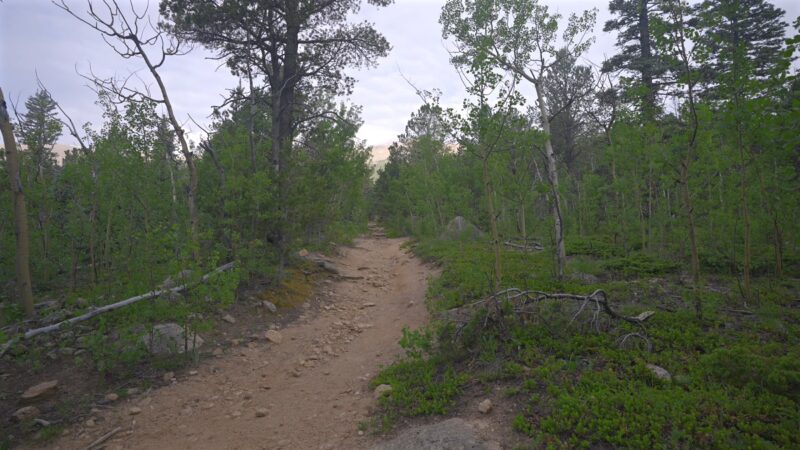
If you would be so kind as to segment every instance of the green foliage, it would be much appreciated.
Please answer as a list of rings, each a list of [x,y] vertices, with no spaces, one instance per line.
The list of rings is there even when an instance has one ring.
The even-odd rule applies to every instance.
[[[526,322],[509,321],[503,330],[487,327],[481,311],[462,331],[457,345],[453,343],[449,326],[433,332],[404,332],[404,345],[415,350],[412,357],[383,371],[374,383],[390,383],[400,394],[383,399],[387,411],[408,415],[436,412],[425,389],[440,392],[441,386],[430,386],[430,375],[447,373],[446,379],[464,378],[462,383],[491,383],[501,381],[521,407],[511,424],[515,430],[529,437],[532,447],[561,448],[591,448],[601,446],[625,448],[788,448],[800,445],[795,431],[800,415],[800,317],[790,306],[780,306],[800,289],[796,281],[779,285],[765,280],[756,285],[766,304],[753,316],[738,316],[727,312],[729,299],[714,288],[699,292],[707,311],[704,323],[698,322],[690,309],[683,307],[674,312],[658,311],[646,324],[654,352],[635,346],[620,347],[617,336],[637,330],[623,323],[604,325],[599,332],[571,321],[572,310],[559,303],[544,305]],[[502,257],[514,286],[561,292],[590,292],[602,286],[618,310],[631,315],[657,306],[667,297],[688,297],[691,293],[672,278],[643,281],[619,281],[599,285],[575,284],[540,275],[549,267],[546,254],[526,255],[507,251]],[[491,263],[491,252],[486,244],[422,240],[412,247],[417,254],[442,264],[442,277],[429,285],[429,306],[434,310],[454,307],[487,294],[488,285],[475,285],[473,278]],[[634,255],[601,261],[602,265],[648,277],[665,271],[664,262]],[[645,365],[656,364],[671,372],[672,381],[661,381]],[[736,285],[733,279],[725,279],[728,287]]]
[[[404,328],[401,345],[406,351],[406,357],[381,371],[371,382],[372,386],[388,383],[393,389],[378,401],[384,409],[384,423],[387,427],[397,415],[410,416],[437,414],[446,414],[454,399],[461,391],[462,385],[469,379],[466,375],[457,373],[446,357],[439,353],[431,355],[433,348],[433,339],[432,330],[412,331]]]
[[[232,304],[240,286],[261,278],[278,285],[287,272],[288,254],[298,248],[327,249],[332,241],[346,242],[366,228],[369,179],[368,151],[355,136],[360,125],[357,107],[338,106],[338,120],[319,118],[304,124],[303,141],[284,156],[283,170],[277,175],[269,159],[269,147],[261,137],[250,134],[250,103],[241,99],[216,115],[217,120],[202,153],[196,151],[194,160],[199,176],[197,204],[200,218],[200,242],[196,244],[190,238],[187,202],[188,168],[177,152],[175,135],[166,119],[158,115],[155,102],[132,102],[119,107],[108,93],[101,93],[97,103],[105,110],[102,129],[84,128],[86,148],[73,149],[59,165],[47,147],[60,131],[50,97],[41,91],[27,103],[31,119],[20,127],[27,133],[49,132],[44,148],[23,153],[23,181],[30,208],[32,272],[36,297],[61,300],[74,314],[154,290],[168,277],[191,269],[187,282],[197,281],[202,274],[230,261],[237,261],[237,269],[219,275],[181,295],[141,302],[92,319],[93,330],[80,345],[88,350],[84,358],[109,377],[134,375],[142,364],[183,364],[198,356],[193,354],[170,362],[152,359],[141,340],[157,323],[176,322],[190,333],[210,331],[210,315]],[[14,236],[9,208],[0,208],[0,273],[12,280],[14,271]],[[13,282],[0,288],[3,312],[0,326],[20,321],[23,315],[12,301]],[[36,371],[44,366],[47,359],[34,342],[24,357]],[[252,125],[259,125],[258,133],[269,134],[269,115],[261,111]],[[7,190],[0,190],[0,202],[12,204]],[[8,179],[4,170],[0,181]],[[331,101],[326,107],[337,108]]]
[[[622,250],[612,244],[600,239],[588,237],[576,237],[567,241],[566,250],[568,255],[587,255],[607,259],[616,256],[620,256],[621,251]]]
[[[674,272],[679,268],[679,264],[672,262],[659,260],[655,257],[640,253],[634,253],[625,257],[609,259],[603,264],[607,270],[627,276],[644,276],[661,275]]]

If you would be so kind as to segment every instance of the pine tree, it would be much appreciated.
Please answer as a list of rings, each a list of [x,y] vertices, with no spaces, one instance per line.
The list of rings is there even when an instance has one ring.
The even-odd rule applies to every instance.
[[[562,49],[549,74],[544,79],[544,86],[550,112],[551,137],[554,149],[559,158],[566,166],[569,171],[573,171],[581,151],[578,144],[579,138],[588,131],[587,126],[588,118],[585,112],[589,105],[590,95],[594,90],[592,73],[590,67],[577,64],[577,59]]]
[[[62,124],[57,117],[57,110],[56,103],[45,90],[39,90],[25,102],[26,112],[21,118],[18,130],[21,142],[25,144],[33,162],[34,176],[39,183],[55,167],[56,163],[53,147],[62,132]]]
[[[668,66],[658,53],[652,36],[651,25],[652,15],[658,12],[656,1],[648,0],[612,0],[609,4],[609,11],[617,17],[607,21],[603,30],[607,32],[618,31],[617,46],[621,51],[603,63],[603,71],[607,73],[622,70],[638,74],[638,79],[627,90],[627,94],[638,101],[643,112],[650,115],[656,111],[657,105],[657,98],[660,88],[659,78],[666,73]]]
[[[700,36],[699,43],[707,53],[708,61],[704,69],[707,82],[718,86],[721,77],[725,76],[766,78],[780,63],[786,24],[782,19],[786,12],[764,0],[706,0],[696,7]]]

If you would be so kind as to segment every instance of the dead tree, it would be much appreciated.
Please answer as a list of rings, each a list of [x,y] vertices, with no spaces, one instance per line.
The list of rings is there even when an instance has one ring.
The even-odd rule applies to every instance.
[[[106,44],[124,59],[140,59],[144,63],[157,86],[160,95],[153,95],[146,86],[139,88],[130,86],[131,75],[122,80],[115,77],[101,78],[91,72],[85,77],[99,89],[110,92],[122,102],[139,102],[147,100],[163,105],[167,113],[167,117],[179,141],[182,154],[186,162],[189,175],[189,185],[187,195],[191,236],[193,244],[192,254],[195,260],[199,260],[199,221],[196,203],[198,180],[193,154],[189,148],[184,131],[176,116],[164,82],[159,72],[167,57],[186,54],[190,49],[182,40],[165,32],[161,27],[153,24],[149,17],[147,8],[140,14],[132,4],[129,11],[123,10],[116,0],[102,0],[103,10],[99,12],[91,1],[87,1],[88,9],[85,14],[79,14],[69,7],[63,0],[53,3],[86,25],[100,33]]]
[[[18,153],[10,118],[2,90],[0,88],[0,129],[2,133],[5,150],[8,174],[11,190],[13,194],[14,219],[16,242],[15,264],[16,280],[16,294],[21,305],[24,309],[27,317],[31,318],[35,316],[35,312],[30,271],[29,250],[29,241],[25,197],[20,176]]]

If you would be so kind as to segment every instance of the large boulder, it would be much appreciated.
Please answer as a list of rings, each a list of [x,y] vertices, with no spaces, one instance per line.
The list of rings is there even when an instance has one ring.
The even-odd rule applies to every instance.
[[[460,418],[453,418],[437,423],[411,428],[399,433],[393,440],[376,445],[372,450],[429,450],[452,449],[475,450],[488,450],[489,446],[478,438],[472,427]]]
[[[194,352],[202,346],[204,341],[199,335],[193,334],[189,335],[187,344],[183,327],[176,323],[155,324],[150,333],[142,337],[144,344],[152,354],[161,356],[166,355],[183,353],[187,347],[190,352]]]
[[[460,216],[455,216],[448,224],[445,230],[440,237],[443,239],[452,240],[474,240],[482,238],[485,233],[479,229],[473,224],[466,219]]]

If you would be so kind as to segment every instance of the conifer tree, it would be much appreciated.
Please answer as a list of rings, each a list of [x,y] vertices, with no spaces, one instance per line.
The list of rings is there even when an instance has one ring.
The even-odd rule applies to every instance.
[[[642,111],[649,115],[654,113],[658,105],[657,97],[661,88],[659,79],[667,70],[668,65],[659,55],[655,42],[652,36],[651,26],[652,16],[658,13],[658,2],[651,0],[612,0],[609,4],[609,11],[616,17],[606,22],[603,32],[618,32],[616,45],[621,51],[603,63],[603,72],[613,72],[621,70],[637,74],[637,80],[626,90],[629,96],[637,99]]]

